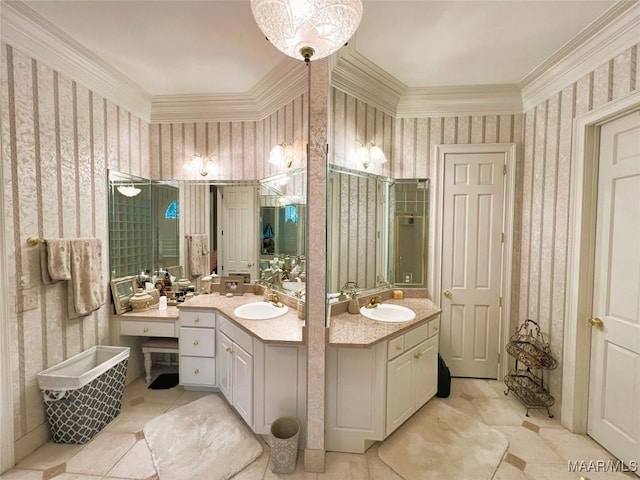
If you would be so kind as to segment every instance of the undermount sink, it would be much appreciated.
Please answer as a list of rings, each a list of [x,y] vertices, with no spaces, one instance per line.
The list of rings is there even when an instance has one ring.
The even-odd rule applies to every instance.
[[[248,303],[237,307],[234,311],[234,315],[240,318],[250,320],[265,320],[279,317],[287,313],[289,308],[285,305],[279,306],[279,307],[270,302],[259,301],[257,302]]]
[[[375,307],[371,308],[364,306],[360,308],[360,313],[369,319],[382,322],[403,322],[413,320],[415,317],[415,313],[410,309],[403,306],[392,304],[379,304]]]

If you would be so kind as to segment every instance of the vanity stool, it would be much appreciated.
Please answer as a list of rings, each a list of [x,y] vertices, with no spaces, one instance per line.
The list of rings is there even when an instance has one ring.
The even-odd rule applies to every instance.
[[[155,352],[158,353],[172,353],[179,354],[178,345],[178,338],[151,338],[142,344],[142,351],[144,356],[145,378],[147,384],[149,384],[151,379],[150,375],[152,363],[151,353]]]

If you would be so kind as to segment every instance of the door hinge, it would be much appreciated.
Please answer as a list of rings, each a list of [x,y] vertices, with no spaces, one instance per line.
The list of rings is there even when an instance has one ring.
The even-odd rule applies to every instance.
[[[499,307],[502,307],[503,305],[503,299],[501,295],[499,298]]]
[[[501,233],[500,235],[501,243],[504,243],[505,237],[504,233]]]
[[[500,364],[501,357],[500,353],[497,353],[497,364]]]
[[[506,175],[507,171],[507,166],[505,163],[503,166],[503,175]]]

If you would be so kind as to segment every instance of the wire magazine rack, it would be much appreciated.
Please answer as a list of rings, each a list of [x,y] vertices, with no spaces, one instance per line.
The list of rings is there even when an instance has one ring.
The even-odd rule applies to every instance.
[[[546,409],[548,415],[551,419],[553,415],[549,409],[555,401],[544,385],[544,372],[557,368],[558,363],[551,353],[549,343],[545,339],[538,324],[534,321],[528,319],[520,325],[506,346],[507,353],[515,358],[515,366],[505,378],[506,390],[505,395],[511,392],[527,407],[526,416],[529,416],[529,409]]]

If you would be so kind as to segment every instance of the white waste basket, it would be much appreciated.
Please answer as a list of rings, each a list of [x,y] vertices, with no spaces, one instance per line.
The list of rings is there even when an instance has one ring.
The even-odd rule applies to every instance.
[[[296,467],[300,426],[296,418],[290,417],[280,417],[272,423],[271,428],[270,444],[271,452],[271,469],[273,473],[293,473]]]

